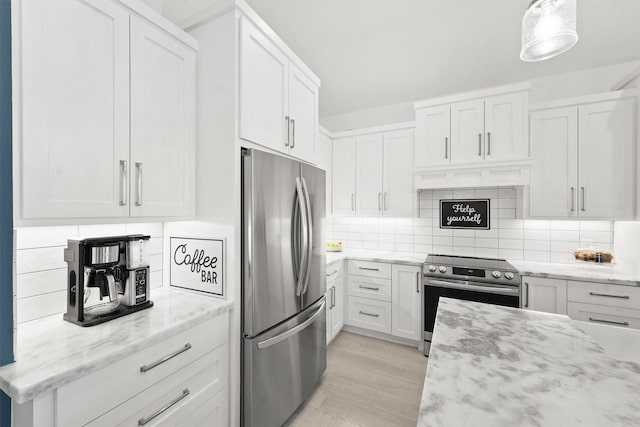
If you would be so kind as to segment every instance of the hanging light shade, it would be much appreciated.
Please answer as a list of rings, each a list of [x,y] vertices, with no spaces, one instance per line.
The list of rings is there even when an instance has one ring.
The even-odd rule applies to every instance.
[[[528,62],[545,60],[563,53],[572,47],[578,40],[576,29],[576,0],[533,0],[525,13],[522,23],[522,48],[520,56],[522,60]]]

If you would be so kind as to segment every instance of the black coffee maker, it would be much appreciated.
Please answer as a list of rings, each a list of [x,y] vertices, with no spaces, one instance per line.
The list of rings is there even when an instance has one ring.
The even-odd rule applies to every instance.
[[[151,236],[133,235],[98,238],[90,238],[78,240],[70,239],[64,253],[65,260],[68,266],[67,311],[62,318],[68,321],[83,326],[91,326],[150,307],[154,304],[149,300],[150,276],[148,261],[148,242]]]

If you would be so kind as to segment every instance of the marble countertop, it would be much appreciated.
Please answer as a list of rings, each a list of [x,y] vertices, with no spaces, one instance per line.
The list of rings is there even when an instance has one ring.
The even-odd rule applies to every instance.
[[[349,259],[355,259],[376,262],[382,262],[415,265],[423,265],[428,253],[399,252],[355,249],[344,249],[340,252],[326,252],[326,263],[330,264],[334,262]]]
[[[618,360],[606,354],[602,347],[580,329],[579,325],[565,316],[442,298],[440,298],[418,421],[420,427],[468,425],[471,419],[474,426],[640,426],[640,363]]]
[[[79,377],[100,369],[119,359],[123,358],[157,343],[232,309],[234,302],[174,289],[155,290],[153,297],[154,307],[92,327],[81,327],[63,320],[61,315],[50,317],[20,325],[17,331],[17,347],[16,362],[0,368],[0,388],[19,404],[32,399],[40,393],[54,389]]]

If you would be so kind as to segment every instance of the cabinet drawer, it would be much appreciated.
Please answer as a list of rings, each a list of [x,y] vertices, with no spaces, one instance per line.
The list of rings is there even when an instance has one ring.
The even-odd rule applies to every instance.
[[[387,302],[349,296],[348,301],[348,324],[359,327],[389,334],[391,333],[391,303]]]
[[[225,344],[210,352],[141,393],[130,399],[88,424],[91,427],[109,427],[117,425],[138,425],[146,419],[146,426],[175,426],[180,424],[203,405],[212,399],[220,392],[227,392],[228,374],[228,346]]]
[[[343,276],[344,264],[345,263],[341,261],[330,264],[326,268],[326,275],[327,281]]]
[[[568,281],[568,300],[570,301],[624,308],[640,310],[640,287],[587,282]]]
[[[385,279],[380,279],[348,275],[348,295],[358,297],[374,299],[382,301],[391,301],[391,280]]]
[[[568,314],[571,319],[576,320],[601,324],[612,326],[621,326],[636,329],[640,329],[640,310],[636,310],[614,307],[573,302],[568,302]]]
[[[120,360],[114,361],[112,365],[108,366],[57,389],[57,425],[65,426],[82,425],[108,411],[208,353],[228,340],[228,312],[186,331],[180,333],[146,349]],[[175,356],[153,367],[155,363],[171,355]],[[150,369],[142,372],[143,365]]]
[[[354,260],[348,260],[348,274],[355,275],[387,279],[391,279],[391,264],[364,261]]]

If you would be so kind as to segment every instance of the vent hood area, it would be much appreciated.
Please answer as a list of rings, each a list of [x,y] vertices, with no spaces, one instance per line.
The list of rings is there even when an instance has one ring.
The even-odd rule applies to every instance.
[[[529,185],[532,160],[528,159],[516,161],[494,162],[482,164],[436,166],[423,169],[414,170],[414,190],[452,188],[479,187],[514,186]]]

